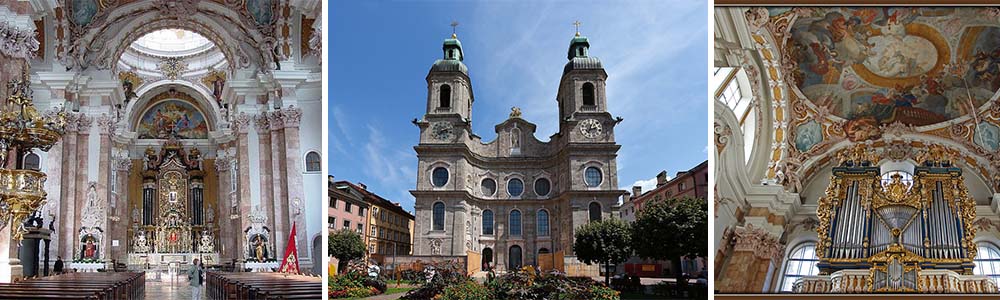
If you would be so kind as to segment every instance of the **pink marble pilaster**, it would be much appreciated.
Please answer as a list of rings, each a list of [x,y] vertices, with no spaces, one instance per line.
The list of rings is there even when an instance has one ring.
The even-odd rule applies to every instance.
[[[278,159],[272,159],[273,191],[272,189],[274,208],[273,220],[274,228],[274,240],[276,252],[276,256],[284,254],[287,235],[291,228],[288,222],[287,215],[288,200],[285,185],[287,181],[284,159],[280,159],[284,157],[285,148],[283,132],[284,128],[283,114],[279,111],[275,111],[268,114],[271,138],[271,156]]]
[[[302,115],[302,110],[293,106],[282,110],[283,115],[284,127],[285,161],[287,184],[286,188],[288,196],[286,199],[285,212],[290,221],[289,224],[295,223],[299,229],[295,238],[297,246],[296,248],[307,249],[309,244],[306,238],[305,230],[305,224],[303,218],[305,199],[303,188],[303,181],[299,134],[299,127]],[[309,255],[308,250],[304,256],[300,251],[300,257]]]
[[[265,113],[263,113],[254,117],[254,123],[259,142],[258,146],[260,159],[260,168],[259,172],[260,176],[260,202],[263,209],[269,215],[266,224],[269,228],[274,228],[274,206],[272,187],[273,189],[272,163],[270,129],[269,121]]]
[[[76,152],[77,158],[77,171],[73,177],[76,181],[75,188],[75,206],[78,211],[82,210],[86,203],[86,195],[88,188],[89,169],[88,165],[89,157],[89,143],[90,129],[93,123],[93,118],[82,114],[81,115],[78,121],[78,127],[77,148]],[[75,247],[76,236],[81,227],[81,216],[78,212],[73,219],[73,230],[70,232],[72,244],[68,245],[74,255],[69,257],[75,257],[76,251]]]
[[[65,213],[60,216],[57,222],[60,226],[56,233],[60,242],[56,252],[63,256],[66,259],[71,259],[73,254],[74,224],[75,213],[77,209],[75,204],[76,192],[75,185],[76,187],[77,147],[78,115],[72,114],[68,114],[67,121],[66,134],[62,137],[63,151],[62,163],[64,167],[61,173],[62,177],[60,182],[61,188],[60,206],[59,211]]]

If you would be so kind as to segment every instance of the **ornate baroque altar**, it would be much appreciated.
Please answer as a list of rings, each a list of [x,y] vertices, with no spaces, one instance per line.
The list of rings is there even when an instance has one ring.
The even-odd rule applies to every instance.
[[[144,155],[141,201],[133,211],[132,228],[128,231],[131,238],[129,257],[129,265],[140,265],[148,267],[173,263],[189,263],[195,258],[199,258],[206,264],[219,264],[219,254],[215,247],[218,230],[212,210],[206,208],[204,176],[201,153],[195,148],[185,151],[180,141],[172,140],[166,141],[159,153],[148,147]]]

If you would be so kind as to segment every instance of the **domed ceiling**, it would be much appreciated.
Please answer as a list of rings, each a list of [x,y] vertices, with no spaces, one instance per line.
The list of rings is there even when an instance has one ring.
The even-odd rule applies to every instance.
[[[968,115],[988,102],[1000,87],[1000,28],[995,15],[991,16],[985,9],[925,8],[872,8],[819,8],[801,12],[790,26],[789,37],[784,50],[786,62],[794,62],[798,65],[790,69],[791,83],[817,107],[839,117],[852,121],[863,121],[875,126],[897,122],[907,125],[921,126],[935,124]],[[772,16],[785,13],[788,9],[773,9],[769,12]]]

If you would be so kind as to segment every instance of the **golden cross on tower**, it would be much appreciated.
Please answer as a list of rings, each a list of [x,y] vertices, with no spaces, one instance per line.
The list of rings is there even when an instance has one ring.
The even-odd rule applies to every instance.
[[[579,28],[582,23],[578,20],[577,20],[572,23],[576,28],[576,36],[580,36]]]
[[[453,27],[453,31],[452,38],[457,38],[456,29],[459,24],[457,21],[452,21],[450,24],[451,27]]]

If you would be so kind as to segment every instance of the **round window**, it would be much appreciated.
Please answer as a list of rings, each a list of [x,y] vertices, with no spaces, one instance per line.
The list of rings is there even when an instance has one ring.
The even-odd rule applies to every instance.
[[[549,194],[551,186],[549,180],[545,178],[541,178],[537,180],[536,180],[534,184],[534,190],[537,196],[546,196]]]
[[[447,183],[449,178],[449,174],[447,169],[442,167],[438,167],[433,170],[432,175],[432,184],[437,187],[442,187]]]
[[[519,179],[515,178],[514,179],[510,179],[508,182],[507,188],[509,195],[515,197],[520,196],[523,192],[524,187],[523,185],[523,181]]]
[[[492,196],[495,194],[497,186],[497,182],[494,180],[490,178],[486,178],[482,180],[481,185],[481,191],[484,196]]]
[[[595,167],[588,167],[585,171],[585,182],[587,186],[591,187],[595,187],[599,186],[602,182],[602,175],[601,170]]]

